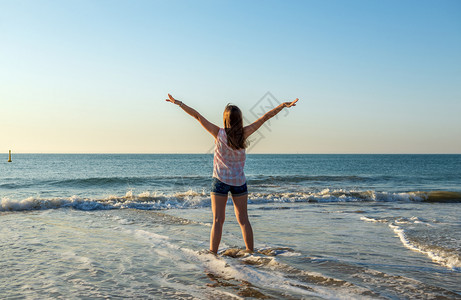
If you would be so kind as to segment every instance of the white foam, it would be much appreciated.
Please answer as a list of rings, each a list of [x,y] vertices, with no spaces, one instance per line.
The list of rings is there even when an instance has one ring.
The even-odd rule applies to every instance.
[[[397,219],[393,222],[396,224],[409,224],[410,222],[410,221],[403,219]]]
[[[461,271],[461,262],[458,256],[455,255],[442,250],[436,250],[432,249],[430,250],[419,247],[411,243],[411,242],[407,237],[404,230],[400,227],[394,224],[390,223],[389,226],[397,235],[401,241],[404,246],[411,250],[422,253],[426,255],[433,261],[439,264],[457,271]]]
[[[97,275],[97,271],[92,260],[89,258],[85,256],[78,255],[74,252],[70,250],[61,253],[61,257],[66,260],[73,261],[77,262],[80,266],[83,269],[87,270],[93,274],[93,275]]]
[[[139,194],[138,195],[139,198],[146,198],[150,197],[151,193],[148,191],[144,191],[146,192],[143,192]]]
[[[290,290],[296,293],[308,296],[319,296],[319,294],[297,287],[301,285],[303,284],[299,282],[294,283],[292,279],[287,279],[282,273],[275,271],[266,271],[257,269],[247,265],[241,265],[239,259],[226,259],[222,257],[216,256],[210,253],[200,253],[187,248],[181,248],[183,253],[200,262],[207,271],[220,277],[229,280],[245,281],[257,286],[267,286],[276,287],[283,290]],[[272,266],[276,265],[277,263],[274,258],[270,257]],[[251,256],[244,259],[252,259]],[[257,260],[259,258],[253,258]]]
[[[154,249],[160,256],[167,257],[179,262],[184,261],[189,263],[195,266],[199,265],[207,272],[211,273],[225,280],[235,280],[243,282],[248,282],[256,287],[269,287],[279,290],[290,292],[303,297],[315,296],[325,297],[331,299],[346,299],[358,296],[356,287],[347,286],[347,291],[343,285],[339,290],[335,287],[321,287],[314,283],[306,282],[302,281],[286,276],[286,270],[290,271],[293,268],[281,263],[274,257],[256,254],[246,256],[240,259],[217,256],[205,251],[197,251],[184,247],[179,246],[167,236],[162,235],[148,231],[139,229],[133,231],[127,230],[137,236],[155,245]],[[254,265],[263,265],[264,268],[255,267],[243,262],[253,262]],[[309,276],[314,276],[323,277],[323,275],[309,272]],[[234,294],[228,295],[234,297]]]
[[[420,192],[397,193],[385,192],[379,192],[370,190],[366,191],[338,189],[327,189],[315,192],[296,192],[274,193],[249,193],[249,200],[252,202],[257,202],[261,203],[272,202],[288,203],[299,202],[348,202],[371,201],[381,201],[386,202],[399,201],[403,201],[407,202],[412,201],[421,201],[425,199]]]
[[[420,219],[420,218],[414,216],[410,218],[411,222],[412,220],[414,224],[423,224],[427,226],[433,227],[434,225],[431,224]]]
[[[134,195],[132,191],[128,191],[122,198],[114,195],[110,195],[104,198],[96,199],[84,198],[77,196],[54,198],[45,198],[29,197],[21,200],[11,199],[7,197],[1,198],[0,205],[0,211],[13,211],[36,210],[67,208],[65,207],[83,210],[120,209],[128,208],[146,210],[161,210],[175,208],[182,208],[206,206],[209,202],[204,196],[193,191],[176,195],[183,200],[170,195],[170,196],[160,193],[151,194],[148,192],[144,192],[137,196]]]
[[[84,210],[103,209],[105,208],[103,203],[100,203],[92,201],[88,201],[76,196],[72,196],[68,198],[38,199],[33,197],[29,197],[25,199],[21,200],[12,200],[6,197],[2,197],[0,205],[0,211],[18,211],[31,210],[52,209],[64,207],[72,207]]]
[[[29,197],[22,200],[12,199],[5,197],[1,199],[0,211],[15,211],[26,210],[49,209],[67,207],[84,210],[109,209],[121,209],[128,208],[146,210],[160,210],[176,208],[189,208],[206,207],[210,206],[210,197],[208,193],[203,190],[199,191],[190,189],[183,192],[165,193],[157,191],[153,192],[147,191],[142,192],[136,195],[133,190],[128,190],[123,196],[111,195],[100,198],[88,198],[75,196],[56,198],[45,198]],[[300,192],[249,193],[249,203],[284,203],[307,202],[349,202],[372,201],[420,201],[424,200],[424,193],[420,192],[396,193],[369,191],[362,191],[338,189],[324,189],[320,191]]]
[[[376,219],[363,216],[359,218],[362,220],[368,222],[372,222],[376,223],[380,221]]]
[[[134,221],[132,220],[125,219],[122,219],[118,220],[121,225],[130,225],[134,224]]]
[[[301,256],[301,253],[297,252],[292,252],[286,251],[288,252],[284,252],[278,255],[280,256],[284,256],[288,257]]]
[[[147,238],[151,240],[153,239],[156,240],[160,240],[165,241],[163,240],[167,240],[170,238],[167,236],[161,235],[151,232],[139,229],[138,230],[134,230],[134,234],[141,237]]]

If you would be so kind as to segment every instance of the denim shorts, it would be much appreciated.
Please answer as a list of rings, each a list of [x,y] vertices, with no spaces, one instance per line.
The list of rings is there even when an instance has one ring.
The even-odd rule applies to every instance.
[[[230,191],[233,197],[234,196],[242,196],[248,194],[247,186],[246,183],[241,186],[231,186],[227,184],[222,182],[216,178],[213,177],[212,183],[211,186],[211,193],[217,195],[227,196]]]

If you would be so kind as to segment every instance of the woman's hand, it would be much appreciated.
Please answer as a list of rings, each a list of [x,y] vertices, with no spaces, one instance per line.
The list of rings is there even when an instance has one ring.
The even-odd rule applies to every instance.
[[[288,107],[296,106],[296,102],[300,99],[296,98],[294,101],[290,102],[286,102],[282,103],[283,107],[285,107],[290,108]]]
[[[182,102],[176,99],[174,99],[172,95],[168,94],[169,99],[166,99],[167,102],[170,102],[177,105],[181,105],[182,103]]]

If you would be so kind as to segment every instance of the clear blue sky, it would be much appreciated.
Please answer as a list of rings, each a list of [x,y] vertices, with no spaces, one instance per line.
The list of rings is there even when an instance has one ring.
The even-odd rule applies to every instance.
[[[255,120],[253,106],[269,106],[267,101],[257,102],[269,91],[279,102],[300,98],[299,104],[261,130],[262,136],[253,137],[252,153],[461,153],[461,1],[121,1],[0,1],[0,151],[31,152],[138,153],[205,153],[213,144],[213,139],[195,120],[164,100],[169,93],[195,108],[211,121],[222,126],[222,110],[228,102],[239,105],[248,121]]]

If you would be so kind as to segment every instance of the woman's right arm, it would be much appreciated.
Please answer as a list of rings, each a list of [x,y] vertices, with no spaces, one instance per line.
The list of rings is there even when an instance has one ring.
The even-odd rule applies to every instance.
[[[294,101],[290,102],[286,102],[282,103],[275,108],[271,110],[265,114],[253,123],[249,125],[244,128],[244,133],[246,139],[248,137],[255,132],[268,120],[276,115],[282,110],[286,107],[288,108],[296,105],[298,99],[297,97]]]
[[[169,99],[166,99],[167,102],[170,102],[179,106],[187,113],[196,119],[216,140],[219,131],[219,127],[210,122],[194,109],[193,108],[188,106],[181,101],[178,100],[174,98],[169,94],[168,93]]]

